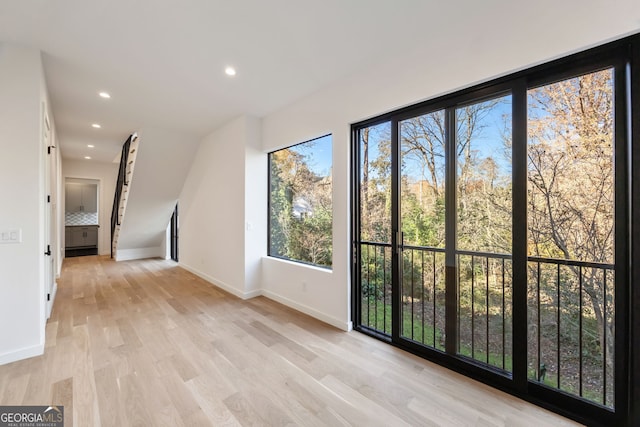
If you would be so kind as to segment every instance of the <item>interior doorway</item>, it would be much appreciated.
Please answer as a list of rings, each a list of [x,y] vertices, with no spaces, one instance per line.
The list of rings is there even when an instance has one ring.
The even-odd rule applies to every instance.
[[[99,181],[91,179],[67,178],[65,182],[65,257],[95,255],[99,254],[99,229],[100,225],[99,216]]]

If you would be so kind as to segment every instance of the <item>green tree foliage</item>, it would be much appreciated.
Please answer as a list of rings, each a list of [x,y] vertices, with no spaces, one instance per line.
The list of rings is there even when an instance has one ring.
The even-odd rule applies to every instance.
[[[284,149],[270,154],[270,254],[272,255],[328,267],[332,266],[332,180],[330,172],[326,174],[314,171],[314,147],[318,144],[322,144],[322,149],[330,149],[331,139],[311,141],[292,148]]]
[[[529,256],[606,264],[614,263],[613,85],[611,69],[528,90],[528,152],[528,228],[527,243]],[[502,326],[510,333],[511,311],[511,271],[512,234],[511,107],[509,95],[456,108],[455,168],[456,172],[456,251],[483,252],[497,256],[458,255],[458,296],[460,353],[504,367],[498,355],[508,351],[509,337],[502,341]],[[529,267],[529,358],[531,375],[537,379],[544,363],[547,384],[558,384],[558,371],[563,371],[562,390],[576,393],[578,365],[582,359],[584,372],[593,382],[583,385],[586,398],[595,395],[604,382],[602,365],[606,364],[609,395],[613,389],[615,271],[599,268],[529,262]],[[405,249],[402,264],[402,324],[412,340],[425,333],[419,328],[435,328],[419,339],[437,347],[434,336],[443,337],[444,291],[444,263],[439,250],[445,249],[445,182],[447,142],[444,109],[400,121],[400,211],[404,243],[421,249]],[[372,314],[384,314],[391,303],[390,245],[391,241],[391,126],[387,123],[360,130],[360,190],[361,240],[376,243],[362,248],[362,259],[363,323],[388,329],[387,319],[372,318]],[[541,336],[538,361],[537,335]],[[472,339],[480,350],[471,348]],[[613,403],[610,395],[604,404]]]
[[[529,254],[537,256],[610,264],[614,263],[614,214],[613,99],[612,70],[603,70],[538,88],[529,92],[528,150],[529,164],[529,193],[528,204]],[[600,268],[581,268],[573,266],[560,269],[560,274],[554,269],[540,272],[540,289],[548,306],[563,306],[559,322],[564,325],[562,344],[571,351],[578,353],[575,343],[580,317],[579,304],[583,304],[582,320],[589,326],[583,327],[582,336],[592,345],[587,347],[586,363],[598,367],[602,366],[605,353],[609,384],[613,383],[614,341],[614,273]],[[542,315],[541,328],[554,326],[558,318]],[[530,273],[538,279],[537,270]],[[530,299],[536,298],[530,292]]]

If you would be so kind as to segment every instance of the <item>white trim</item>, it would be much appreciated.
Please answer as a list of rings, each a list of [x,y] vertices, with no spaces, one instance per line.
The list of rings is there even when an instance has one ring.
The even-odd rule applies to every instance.
[[[311,269],[324,273],[333,274],[333,267],[324,267],[312,264],[310,264],[300,261],[285,259],[267,255],[261,257],[262,260],[267,260],[270,262],[281,263],[296,267]]]
[[[341,330],[348,332],[352,330],[353,326],[352,321],[345,321],[325,314],[310,307],[296,302],[290,299],[270,291],[262,289],[255,290],[248,292],[242,292],[237,288],[183,263],[177,264],[182,268],[205,280],[211,284],[230,293],[239,298],[245,300],[260,296],[265,296],[265,297],[301,312],[323,322],[333,326]]]
[[[0,355],[0,365],[2,365],[29,358],[37,356],[44,354],[44,343],[33,346],[25,348],[15,351],[7,353]]]
[[[117,249],[116,254],[115,260],[118,261],[134,260],[139,259],[154,258],[158,257],[163,258],[162,247],[152,247],[150,248],[145,248],[123,249]]]
[[[228,292],[241,299],[245,300],[256,297],[262,295],[260,290],[248,292],[243,292],[236,287],[226,283],[223,281],[213,277],[199,270],[185,264],[179,262],[178,265],[188,271],[203,279],[213,285]]]
[[[347,332],[351,331],[353,326],[351,321],[344,322],[346,321],[325,314],[311,307],[299,303],[275,293],[267,290],[262,290],[262,295],[268,298],[294,309],[335,327]]]

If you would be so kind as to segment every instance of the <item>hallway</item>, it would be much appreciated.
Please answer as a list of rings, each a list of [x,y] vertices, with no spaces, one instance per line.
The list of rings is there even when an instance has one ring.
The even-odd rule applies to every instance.
[[[401,425],[566,426],[575,424],[559,416],[440,367],[356,332],[345,333],[263,297],[243,301],[222,291],[170,262],[156,259],[116,263],[107,257],[91,256],[65,259],[53,313],[46,327],[46,348],[44,356],[0,366],[0,405],[65,405],[66,426],[112,426],[329,425],[397,426]]]

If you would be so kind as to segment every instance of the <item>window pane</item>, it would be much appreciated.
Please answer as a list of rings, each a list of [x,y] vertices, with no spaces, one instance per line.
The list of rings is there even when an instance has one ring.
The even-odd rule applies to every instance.
[[[512,181],[511,140],[512,104],[510,95],[456,109],[456,148],[457,220],[457,249],[463,250],[510,254],[512,246]]]
[[[391,242],[391,127],[389,121],[378,125],[362,129],[359,137],[360,151],[360,170],[361,208],[360,212],[361,226],[361,240],[377,242]]]
[[[512,368],[512,312],[511,308],[512,292],[511,260],[512,238],[512,109],[511,95],[456,108],[456,232],[458,303],[458,353],[509,372]]]
[[[270,242],[269,255],[303,262],[321,266],[332,267],[332,143],[331,136],[326,136],[269,154],[270,176]]]
[[[402,336],[430,347],[444,350],[445,334],[445,196],[445,110],[437,111],[410,118],[400,122],[401,166],[401,222],[405,246],[402,259]]]
[[[359,151],[360,201],[360,266],[361,288],[360,294],[361,312],[361,324],[385,334],[391,334],[391,282],[392,278],[391,267],[392,260],[391,239],[391,129],[389,121],[377,125],[364,128],[359,131],[358,147]]]
[[[445,242],[445,116],[444,109],[409,119],[400,122],[401,142],[401,152],[402,228],[405,244],[444,248]]]
[[[528,91],[528,228],[529,268],[529,375],[531,379],[607,406],[613,407],[614,349],[614,232],[613,69],[608,69],[537,88]]]

